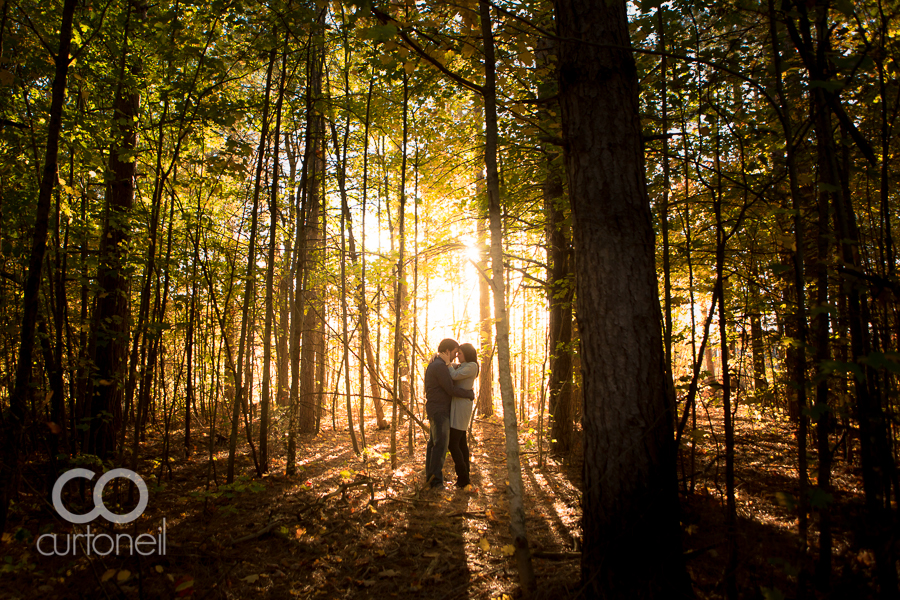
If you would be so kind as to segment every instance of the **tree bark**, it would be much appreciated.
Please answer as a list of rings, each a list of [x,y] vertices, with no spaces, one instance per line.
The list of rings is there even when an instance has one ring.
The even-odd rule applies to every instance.
[[[266,296],[265,305],[266,312],[263,339],[262,389],[259,442],[261,470],[268,472],[268,431],[271,394],[272,332],[275,315],[274,275],[277,231],[279,170],[279,158],[282,110],[284,95],[286,72],[288,34],[285,33],[284,49],[282,53],[278,95],[275,108],[276,120],[273,138],[274,142],[271,191],[269,198],[269,214],[270,218],[265,287]]]
[[[491,268],[499,378],[504,417],[504,426],[508,483],[508,495],[510,506],[510,527],[519,574],[520,587],[527,597],[537,589],[526,530],[524,507],[524,492],[519,452],[518,431],[515,408],[515,396],[510,368],[509,325],[504,275],[503,250],[503,233],[497,160],[498,129],[497,125],[495,56],[489,0],[479,0],[481,27],[484,44],[485,84],[483,90],[485,121],[485,149],[486,179],[489,203]]]
[[[564,195],[561,179],[548,164],[548,177],[545,181],[543,193],[547,218],[546,232],[548,260],[547,287],[549,310],[549,380],[548,387],[551,448],[553,453],[566,454],[571,451],[574,426],[573,414],[572,321],[572,306],[575,290],[570,234],[566,221],[563,203],[568,200]]]
[[[134,199],[134,183],[138,134],[136,123],[141,95],[126,73],[131,36],[130,27],[126,25],[122,51],[118,87],[113,104],[114,124],[114,141],[110,151],[108,168],[110,180],[108,185],[106,211],[99,252],[97,308],[92,330],[95,337],[95,385],[90,403],[90,432],[87,447],[89,452],[105,458],[115,450],[116,433],[122,425],[122,408],[125,384],[130,317],[130,279],[126,263],[127,246],[130,240],[130,214]],[[132,76],[136,76],[141,70],[140,59],[131,66]],[[136,7],[129,3],[129,22]]]
[[[652,224],[645,185],[635,63],[630,51],[608,47],[626,48],[630,45],[625,1],[593,2],[586,0],[556,0],[557,32],[562,39],[559,56],[560,100],[576,258],[576,291],[584,392],[584,469],[582,577],[586,596],[597,598],[685,598],[693,596],[682,553],[671,410],[667,396]],[[636,564],[654,565],[637,578],[634,569]]]

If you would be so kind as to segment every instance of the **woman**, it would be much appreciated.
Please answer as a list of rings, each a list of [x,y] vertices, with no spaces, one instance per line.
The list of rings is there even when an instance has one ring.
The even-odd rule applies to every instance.
[[[453,397],[451,401],[451,409],[449,443],[449,450],[454,462],[457,478],[456,487],[465,489],[470,483],[470,457],[467,442],[467,431],[473,410],[474,401],[466,398]],[[457,350],[458,365],[450,365],[449,369],[451,377],[457,386],[464,389],[473,389],[479,370],[476,350],[471,343],[463,343]]]

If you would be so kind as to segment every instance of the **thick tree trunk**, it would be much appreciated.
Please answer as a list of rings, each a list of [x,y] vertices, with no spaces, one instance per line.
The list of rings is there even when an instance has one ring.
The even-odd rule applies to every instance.
[[[586,596],[596,598],[684,598],[693,596],[681,549],[671,408],[667,398],[660,308],[657,290],[653,230],[645,185],[635,63],[629,50],[609,48],[630,46],[625,1],[556,0],[557,29],[561,39],[559,59],[560,99],[576,257],[576,284],[578,327],[581,338],[584,394],[584,470],[582,575]],[[637,564],[653,565],[638,577],[634,573]]]
[[[91,424],[87,450],[104,458],[115,450],[116,433],[122,425],[122,409],[126,375],[130,314],[129,306],[130,280],[126,263],[127,248],[130,240],[130,214],[134,199],[134,183],[138,134],[136,125],[141,94],[126,82],[127,76],[125,72],[131,40],[130,31],[126,24],[118,86],[113,105],[114,122],[118,125],[110,152],[108,168],[110,180],[108,185],[106,211],[99,252],[97,308],[93,326],[95,338],[95,385],[90,403]],[[140,59],[131,66],[132,77],[140,72]],[[129,11],[136,10],[131,5]]]
[[[317,275],[324,245],[322,178],[324,171],[324,117],[314,108],[322,90],[322,67],[324,56],[324,48],[314,47],[310,49],[309,73],[311,101],[309,106],[308,125],[310,133],[306,157],[307,165],[306,193],[308,212],[305,229],[305,271],[308,282],[303,297],[305,313],[302,318],[302,343],[300,355],[299,408],[299,431],[307,433],[316,431],[322,398],[320,396],[322,381],[317,376],[319,362],[324,364],[324,339],[320,339],[320,330],[324,317],[320,311],[322,300],[318,291]]]

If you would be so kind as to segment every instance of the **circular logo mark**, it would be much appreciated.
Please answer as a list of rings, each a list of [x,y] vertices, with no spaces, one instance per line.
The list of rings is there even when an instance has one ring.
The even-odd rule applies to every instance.
[[[61,517],[73,524],[83,524],[93,521],[98,515],[113,523],[128,523],[138,518],[144,511],[148,503],[149,496],[147,486],[141,477],[133,471],[123,468],[112,469],[101,476],[97,481],[93,492],[94,508],[88,513],[81,515],[77,515],[70,512],[64,507],[61,498],[61,493],[64,486],[68,481],[77,478],[93,479],[94,473],[88,469],[76,468],[66,472],[57,480],[52,491],[52,504]],[[115,514],[108,510],[103,502],[102,493],[105,486],[109,481],[116,478],[124,478],[133,482],[139,490],[140,499],[135,509],[124,515]]]

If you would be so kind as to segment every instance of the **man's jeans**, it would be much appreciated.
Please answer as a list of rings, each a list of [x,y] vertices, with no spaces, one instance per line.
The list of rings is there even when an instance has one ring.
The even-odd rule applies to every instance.
[[[450,421],[449,413],[429,416],[430,432],[430,438],[426,447],[426,483],[434,487],[443,485],[443,467],[449,443]]]

